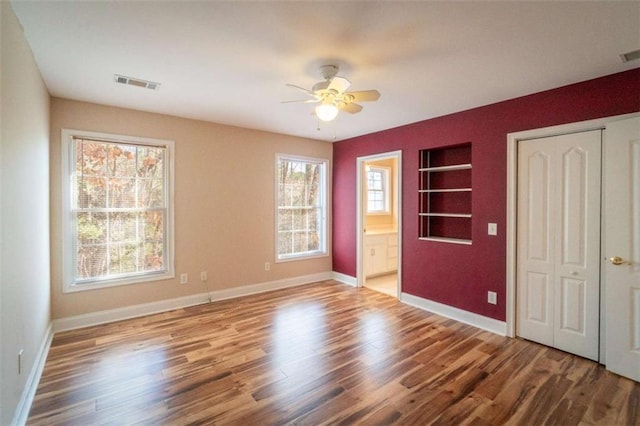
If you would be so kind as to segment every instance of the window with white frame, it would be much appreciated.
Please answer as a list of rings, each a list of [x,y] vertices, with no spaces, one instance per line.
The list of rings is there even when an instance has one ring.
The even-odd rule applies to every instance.
[[[367,213],[372,214],[390,214],[389,176],[390,172],[389,168],[381,167],[367,167]]]
[[[278,154],[276,162],[276,246],[277,260],[282,261],[322,255],[326,255],[327,160],[292,156]]]
[[[63,173],[63,192],[64,284],[65,292],[170,278],[174,276],[173,263],[172,160],[173,141],[157,140],[69,130],[62,131]]]

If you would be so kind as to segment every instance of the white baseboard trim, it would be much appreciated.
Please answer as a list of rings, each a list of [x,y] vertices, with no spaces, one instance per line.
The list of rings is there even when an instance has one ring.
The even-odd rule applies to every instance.
[[[46,331],[35,358],[20,399],[17,406],[11,425],[25,425],[28,417],[45,364],[54,334],[51,322]]]
[[[100,311],[63,318],[53,320],[54,333],[113,322],[138,317],[172,310],[209,302],[206,292],[194,295],[130,306],[108,310]]]
[[[342,283],[345,284],[355,287],[357,287],[357,278],[352,276],[333,271],[333,279]]]
[[[404,303],[439,315],[501,335],[505,336],[507,331],[506,322],[497,320],[467,311],[447,305],[419,297],[402,292],[400,300]]]
[[[213,290],[208,293],[202,293],[171,299],[107,310],[53,320],[53,331],[58,332],[70,330],[143,316],[206,303],[214,301],[229,299],[301,285],[333,279],[333,272],[323,272],[308,275],[255,284],[247,285],[229,289]]]
[[[249,285],[228,289],[211,291],[210,293],[213,301],[224,300],[260,293],[317,282],[329,280],[333,278],[332,272],[324,272],[308,275],[295,277],[268,282]]]

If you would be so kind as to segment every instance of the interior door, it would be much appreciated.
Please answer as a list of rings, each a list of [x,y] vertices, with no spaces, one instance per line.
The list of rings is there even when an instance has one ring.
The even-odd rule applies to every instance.
[[[601,130],[522,141],[518,142],[517,298],[517,334],[522,337],[597,361],[599,354],[600,249]]]
[[[640,382],[640,117],[607,124],[605,138],[604,211],[605,240],[604,245],[604,262],[606,320],[606,369]]]

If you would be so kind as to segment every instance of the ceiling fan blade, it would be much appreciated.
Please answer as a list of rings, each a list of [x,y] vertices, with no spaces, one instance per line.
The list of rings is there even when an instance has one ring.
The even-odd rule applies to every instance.
[[[379,99],[380,93],[376,90],[368,90],[364,91],[349,92],[344,95],[349,95],[353,96],[353,101],[357,102],[368,101],[375,101]]]
[[[360,112],[363,108],[362,106],[354,103],[349,103],[345,104],[342,104],[338,106],[339,109],[346,112],[353,114]]]
[[[349,80],[345,78],[336,76],[331,80],[327,89],[330,90],[332,89],[337,91],[339,93],[343,93],[351,84]]]
[[[314,92],[311,91],[307,89],[293,84],[288,84],[287,82],[286,86],[290,87],[295,88],[311,96],[315,96]]]
[[[279,103],[316,103],[321,101],[318,99],[306,99],[304,100],[294,100],[282,101]]]
[[[323,81],[315,84],[314,85],[311,90],[314,94],[315,93],[323,91],[328,90],[329,86],[329,81]]]

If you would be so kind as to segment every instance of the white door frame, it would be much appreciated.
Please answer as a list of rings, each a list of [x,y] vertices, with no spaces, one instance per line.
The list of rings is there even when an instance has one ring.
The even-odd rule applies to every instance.
[[[506,324],[507,336],[515,337],[516,323],[516,246],[517,229],[516,225],[517,215],[517,148],[519,140],[525,140],[600,129],[605,129],[607,124],[613,122],[639,116],[640,113],[627,114],[543,128],[511,133],[507,134],[507,202],[506,251],[507,255],[506,264]],[[604,331],[605,307],[604,303],[605,299],[604,294],[606,287],[603,271],[601,271],[601,291],[600,304],[601,308],[600,335],[600,351],[601,357],[600,362],[604,364],[604,348],[605,338]],[[601,237],[601,253],[604,239]],[[602,143],[606,143],[605,137]]]
[[[397,178],[395,186],[397,197],[397,204],[398,250],[397,293],[399,300],[401,295],[402,237],[402,151],[398,150],[367,156],[357,157],[356,172],[356,190],[357,194],[356,199],[356,212],[357,256],[356,287],[362,287],[365,282],[365,275],[363,258],[364,246],[364,216],[363,205],[364,197],[362,173],[366,162],[392,158],[397,159],[397,168],[396,172]]]

